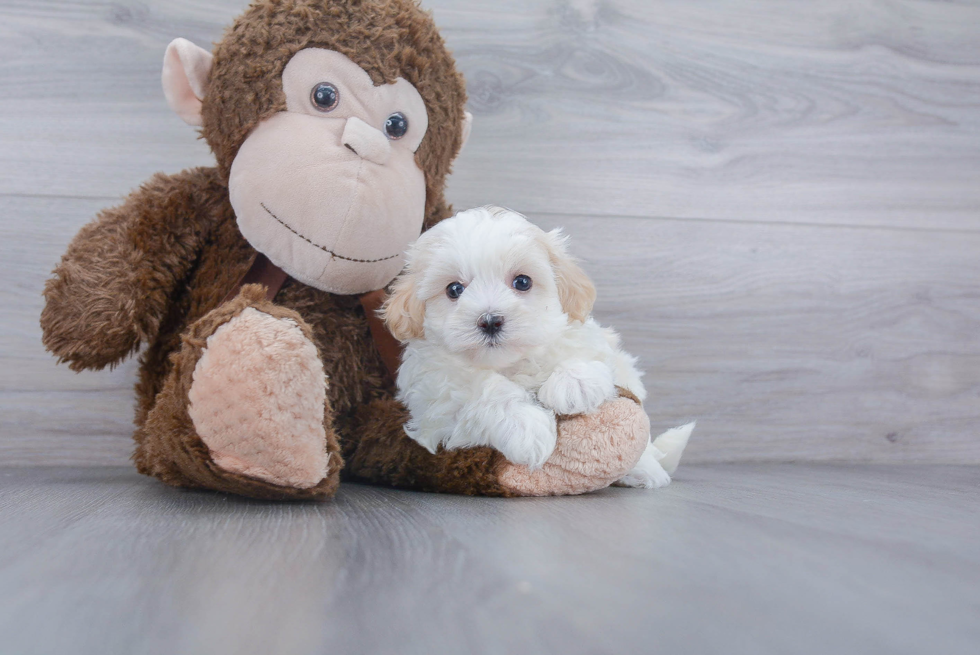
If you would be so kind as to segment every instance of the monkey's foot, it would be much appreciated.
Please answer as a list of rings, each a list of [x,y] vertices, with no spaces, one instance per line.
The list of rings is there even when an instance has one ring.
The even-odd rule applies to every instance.
[[[326,384],[323,367],[315,346],[293,318],[274,316],[250,306],[223,324],[207,339],[205,348],[193,371],[193,381],[188,393],[188,412],[198,435],[209,449],[215,465],[229,472],[281,486],[302,489],[314,487],[326,477],[330,465],[324,421]]]
[[[636,465],[650,440],[650,420],[637,400],[621,397],[604,403],[595,413],[562,418],[559,422],[557,445],[552,455],[542,468],[532,471],[523,466],[506,463],[501,471],[499,480],[501,485],[516,494],[528,496],[567,495],[580,494],[604,488],[623,477]]]

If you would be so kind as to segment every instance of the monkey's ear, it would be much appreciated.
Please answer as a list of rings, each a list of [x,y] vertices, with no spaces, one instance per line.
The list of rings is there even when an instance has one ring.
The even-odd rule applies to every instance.
[[[185,122],[194,126],[202,126],[202,105],[213,60],[211,53],[183,38],[176,38],[168,45],[164,58],[162,76],[163,89],[169,106]]]
[[[473,116],[469,111],[464,111],[464,117],[462,127],[462,138],[459,151],[461,152],[463,148],[466,144],[470,136],[473,122]]]

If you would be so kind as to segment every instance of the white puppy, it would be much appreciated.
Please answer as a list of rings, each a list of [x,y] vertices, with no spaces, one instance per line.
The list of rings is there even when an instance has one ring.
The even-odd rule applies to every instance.
[[[590,316],[596,290],[589,278],[567,253],[562,231],[544,232],[516,212],[490,207],[463,211],[426,231],[408,251],[406,269],[397,280],[382,313],[394,337],[407,344],[397,379],[398,397],[412,413],[404,431],[430,451],[488,445],[500,451],[509,461],[537,469],[549,458],[556,445],[556,414],[568,415],[593,412],[604,402],[618,396],[617,385],[643,400],[646,394],[635,359],[619,347],[619,337],[613,330],[599,326]],[[660,460],[675,468],[692,426],[685,426],[686,433],[669,441],[669,453],[661,450],[666,442],[650,444],[637,466],[620,483],[631,486],[660,487],[671,481]]]

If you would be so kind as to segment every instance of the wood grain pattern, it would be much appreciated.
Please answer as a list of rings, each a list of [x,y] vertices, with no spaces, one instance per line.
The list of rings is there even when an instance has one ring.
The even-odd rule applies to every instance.
[[[331,503],[267,503],[170,489],[127,468],[0,469],[0,650],[12,653],[209,653],[305,655],[315,653],[647,653],[917,653],[972,654],[980,637],[976,614],[980,596],[980,467],[718,465],[686,468],[672,486],[656,491],[612,489],[584,497],[505,500],[444,496],[347,485]]]
[[[565,225],[599,286],[598,317],[619,329],[648,371],[653,422],[658,428],[696,417],[700,426],[689,452],[689,462],[799,459],[892,462],[980,462],[980,29],[980,4],[902,0],[789,4],[766,0],[708,3],[568,0],[479,2],[428,1],[468,80],[476,128],[450,182],[449,198],[459,207],[498,202],[526,212],[545,226]],[[165,43],[178,34],[205,45],[216,38],[245,1],[92,3],[73,0],[9,0],[0,7],[0,276],[0,459],[9,464],[116,464],[128,459],[134,367],[77,375],[56,366],[39,344],[40,288],[71,236],[85,221],[154,172],[210,163],[208,149],[165,106],[158,78]]]
[[[912,0],[889,2],[834,0],[817,6],[754,0],[727,3],[549,0],[467,3],[460,0],[434,0],[431,6],[468,80],[477,126],[451,185],[452,197],[463,207],[493,201],[529,211],[794,222],[980,229],[980,5]],[[91,4],[65,0],[40,3],[17,0],[0,6],[0,48],[5,74],[0,80],[0,193],[117,196],[152,173],[211,161],[204,145],[166,108],[159,85],[160,60],[167,41],[179,34],[207,45],[239,10],[243,2]]]
[[[515,0],[484,9],[437,12],[466,77],[476,115],[473,145],[459,162],[452,190],[476,205],[492,200],[529,211],[830,224],[936,227],[980,230],[980,6],[974,3],[830,1],[815,5],[752,0],[733,2],[526,2]],[[480,20],[480,33],[467,28]]]

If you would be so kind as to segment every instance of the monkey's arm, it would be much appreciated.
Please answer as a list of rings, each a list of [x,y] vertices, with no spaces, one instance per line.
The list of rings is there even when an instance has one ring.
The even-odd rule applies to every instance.
[[[157,174],[129,196],[122,205],[103,211],[75,236],[44,288],[45,305],[40,319],[45,347],[74,370],[99,369],[116,363],[154,337],[169,305],[172,292],[189,272],[220,210],[217,205],[227,192],[214,169],[197,168],[172,175]]]
[[[620,397],[606,402],[593,414],[559,418],[556,448],[543,467],[533,470],[508,462],[501,453],[486,446],[453,450],[440,449],[433,455],[405,434],[403,426],[409,415],[404,407],[392,398],[375,400],[365,405],[357,412],[350,431],[357,436],[343,445],[346,465],[342,475],[348,479],[420,490],[469,495],[507,496],[535,496],[580,494],[604,488],[625,476],[640,458],[650,440],[650,422],[638,400],[623,389]]]

